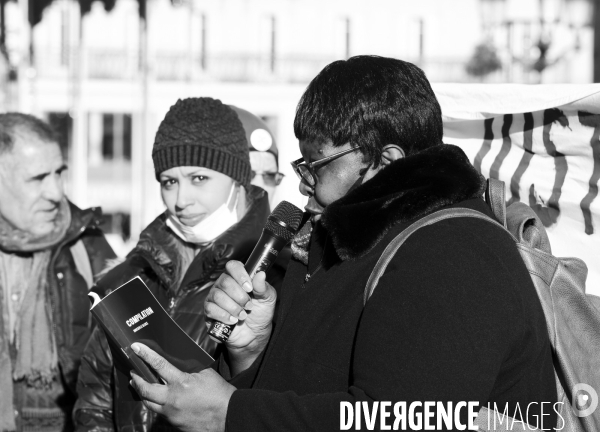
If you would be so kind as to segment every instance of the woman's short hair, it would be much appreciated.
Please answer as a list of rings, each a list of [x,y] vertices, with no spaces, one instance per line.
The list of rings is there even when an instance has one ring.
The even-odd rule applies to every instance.
[[[360,146],[366,160],[376,166],[380,163],[382,148],[387,144],[398,144],[408,156],[428,147],[442,143],[443,129],[440,106],[423,71],[413,64],[397,59],[375,56],[356,56],[346,60],[335,61],[324,68],[311,82],[299,102],[294,123],[295,136],[300,140],[325,142],[331,140],[334,146],[341,146],[349,142],[354,146]]]

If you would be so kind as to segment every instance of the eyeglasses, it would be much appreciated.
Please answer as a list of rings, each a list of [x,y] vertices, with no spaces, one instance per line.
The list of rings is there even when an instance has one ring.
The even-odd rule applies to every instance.
[[[261,175],[265,184],[269,186],[278,186],[281,182],[285,174],[278,172],[258,172],[251,170],[251,180],[255,178],[257,175]]]
[[[303,157],[292,162],[291,163],[292,167],[300,179],[306,181],[311,186],[315,186],[318,177],[316,174],[315,169],[336,159],[342,156],[358,150],[361,147],[354,147],[331,155],[310,163],[306,163]]]

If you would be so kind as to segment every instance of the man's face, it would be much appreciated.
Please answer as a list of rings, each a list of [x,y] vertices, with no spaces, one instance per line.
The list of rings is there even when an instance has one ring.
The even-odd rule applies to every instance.
[[[300,192],[310,198],[305,208],[309,212],[319,217],[325,207],[344,196],[360,177],[360,171],[368,165],[363,162],[363,155],[359,150],[342,156],[316,168],[317,183],[312,187],[302,180],[300,184]],[[300,141],[300,150],[305,161],[310,163],[353,147],[348,143],[340,147],[334,147],[330,141],[324,142],[316,142]]]
[[[271,174],[273,178],[277,174],[278,170],[277,162],[274,155],[270,152],[250,151],[250,162],[252,170],[255,174],[252,179],[251,184],[261,187],[268,193],[269,201],[271,204],[276,189],[276,185],[273,179],[269,179],[268,175],[266,180],[264,174]]]
[[[59,145],[54,142],[45,142],[35,135],[24,131],[14,133],[15,144],[12,150],[0,155],[0,216],[14,227],[36,236],[43,236],[54,230],[60,203],[64,195],[63,172],[66,168]]]

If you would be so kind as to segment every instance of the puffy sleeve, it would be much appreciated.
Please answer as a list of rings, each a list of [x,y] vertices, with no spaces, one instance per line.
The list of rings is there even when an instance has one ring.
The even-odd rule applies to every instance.
[[[73,410],[73,419],[77,431],[106,432],[114,430],[113,415],[112,377],[113,363],[108,342],[102,330],[96,327],[82,357],[77,385],[78,399]]]

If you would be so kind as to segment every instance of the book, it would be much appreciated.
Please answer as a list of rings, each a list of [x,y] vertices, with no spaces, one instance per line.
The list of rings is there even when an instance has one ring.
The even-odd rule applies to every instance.
[[[89,293],[92,304],[90,310],[96,321],[106,334],[116,367],[128,375],[131,369],[150,383],[160,383],[159,377],[130,347],[135,342],[140,342],[152,349],[180,370],[189,373],[198,372],[210,366],[215,360],[184,332],[165,310],[139,276],[122,285],[101,299],[95,291]]]

